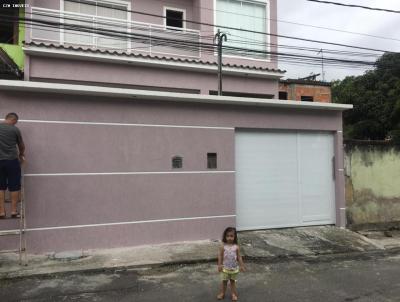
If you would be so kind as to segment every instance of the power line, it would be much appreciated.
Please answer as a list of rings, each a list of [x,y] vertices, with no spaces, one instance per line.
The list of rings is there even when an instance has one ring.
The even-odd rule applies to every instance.
[[[357,8],[361,8],[370,10],[387,12],[394,13],[400,13],[400,11],[396,10],[385,9],[372,7],[359,5],[349,4],[334,2],[330,1],[312,0],[305,0],[307,1],[334,5],[348,7]]]
[[[258,19],[272,21],[276,21],[280,23],[284,23],[314,28],[345,33],[364,36],[380,39],[382,39],[396,41],[400,42],[400,39],[369,34],[351,31],[342,30],[329,27],[325,27],[308,24],[301,23],[270,18],[263,17],[259,17],[245,14],[228,11],[217,9],[212,9],[200,6],[193,5],[193,7],[202,9],[203,10],[214,11],[223,12],[229,14],[241,16],[246,16],[254,18],[254,19]],[[168,1],[168,3],[174,4],[181,5],[181,3],[172,2]],[[162,2],[165,0],[157,0],[156,1]]]
[[[106,31],[99,29],[94,30],[90,27],[85,27],[73,24],[59,23],[52,22],[40,20],[32,20],[31,21],[42,23],[46,24],[61,25],[70,29],[70,30],[83,29],[87,30],[90,32],[95,32],[99,33],[103,35],[110,35],[110,32],[117,35],[117,37],[123,37],[146,38],[150,38],[159,41],[179,43],[181,45],[199,47],[211,49],[215,48],[215,44],[200,42],[194,42],[183,40],[172,39],[168,38],[160,37],[152,35],[151,36],[140,34],[134,34],[121,31],[111,30],[109,29]],[[247,53],[268,54],[285,55],[291,57],[295,56],[295,54],[280,53],[268,51],[264,51],[245,48],[236,47],[232,46],[223,46],[227,50],[237,51],[243,53]],[[334,58],[326,58],[326,60],[331,61],[350,62],[355,63],[355,62],[363,64],[373,64],[373,62],[349,60],[338,59]],[[307,58],[316,58],[312,56],[298,55],[298,57]],[[68,20],[80,21],[80,20],[81,19],[68,18]],[[82,21],[80,22],[91,22],[89,21]]]
[[[169,18],[175,20],[180,20],[184,22],[200,25],[204,25],[212,27],[216,27],[225,29],[236,30],[242,32],[254,33],[264,35],[274,36],[274,37],[290,39],[315,43],[331,45],[359,49],[380,52],[393,52],[386,50],[369,48],[339,43],[330,42],[310,39],[296,37],[285,35],[275,34],[259,31],[250,30],[233,27],[225,26],[219,26],[209,23],[194,21],[185,19]],[[138,11],[124,9],[115,7],[114,10],[118,10],[131,13],[149,16],[161,18],[165,19],[168,17],[155,14],[142,12]],[[108,6],[97,3],[96,5],[100,7],[104,7],[108,8]],[[80,3],[80,0],[67,0],[71,2]],[[93,5],[95,4],[90,4]]]
[[[141,42],[152,40],[152,44],[156,40],[158,45],[168,45],[173,48],[189,50],[202,50],[214,54],[215,50],[215,45],[211,44],[195,42],[188,42],[184,40],[179,40],[154,36],[132,34],[125,31],[121,31],[97,29],[95,31],[93,28],[72,24],[61,23],[39,20],[24,18],[19,18],[27,24],[33,24],[37,26],[48,28],[55,28],[59,30],[63,28],[68,30],[91,33],[95,33],[106,36],[115,37],[118,39],[123,39],[127,38]],[[279,62],[287,62],[291,64],[299,64],[320,66],[320,57],[316,58],[315,56],[306,56],[295,54],[275,52],[256,51],[243,48],[231,47],[223,47],[227,51],[236,52],[236,55],[245,56],[256,54],[264,57],[269,56],[271,61],[275,61],[279,56]],[[366,65],[370,67],[374,67],[374,62],[366,61],[345,60],[336,58],[328,58],[326,64],[333,67],[345,67],[358,68]],[[67,18],[70,20],[85,22],[84,20],[79,19]],[[16,19],[10,21],[15,23]]]
[[[149,39],[158,41],[158,44],[163,45],[168,45],[174,48],[190,50],[196,50],[201,49],[209,52],[214,53],[215,49],[215,45],[212,44],[187,42],[183,40],[179,40],[154,36],[132,34],[120,31],[110,30],[105,31],[79,25],[74,25],[63,23],[59,23],[47,21],[22,18],[25,23],[30,24],[38,23],[43,27],[63,28],[68,30],[93,33],[119,38],[129,38],[134,40],[145,41]],[[318,65],[320,64],[320,58],[316,58],[315,56],[306,56],[297,54],[273,52],[259,51],[235,47],[224,46],[225,51],[235,51],[238,55],[242,55],[256,54],[262,56],[270,55],[272,59],[280,57],[280,61],[284,62],[286,61],[307,63],[307,65],[313,64]],[[355,66],[353,65],[361,66],[366,65],[371,67],[375,62],[355,60],[348,60],[336,58],[326,58],[326,64],[334,66],[340,65],[343,66]]]
[[[230,39],[228,40],[232,42],[245,43],[251,45],[255,45],[274,46],[278,48],[283,48],[300,50],[313,52],[322,50],[321,48],[317,48],[302,46],[296,46],[280,44],[257,42],[259,41],[254,39],[242,40],[234,40]],[[361,52],[353,52],[341,50],[327,49],[322,48],[325,53],[338,54],[342,54],[352,56],[374,57],[375,58],[380,57],[380,55],[378,54],[369,53]],[[243,37],[231,34],[230,36],[241,38]]]

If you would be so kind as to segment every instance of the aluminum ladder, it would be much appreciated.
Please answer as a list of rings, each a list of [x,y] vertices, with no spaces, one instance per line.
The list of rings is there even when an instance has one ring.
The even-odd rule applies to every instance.
[[[16,220],[19,219],[19,229],[4,231],[0,231],[0,236],[19,236],[19,248],[14,250],[6,250],[0,251],[0,253],[19,253],[19,265],[27,265],[26,242],[26,223],[25,200],[25,194],[24,190],[25,184],[23,171],[22,170],[21,185],[21,189],[19,205],[19,210],[20,218],[14,218],[8,217],[4,219],[12,219]],[[8,203],[12,203],[8,198],[5,202]]]

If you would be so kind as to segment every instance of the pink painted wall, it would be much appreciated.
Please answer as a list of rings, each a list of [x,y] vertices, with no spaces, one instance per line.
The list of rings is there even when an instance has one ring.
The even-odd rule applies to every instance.
[[[38,252],[126,246],[184,240],[218,239],[226,225],[235,225],[235,217],[217,218],[203,218],[186,221],[141,223],[65,229],[52,229],[58,227],[196,217],[235,215],[235,187],[234,166],[234,141],[235,133],[233,129],[207,129],[160,127],[144,127],[117,125],[98,125],[35,123],[26,120],[89,122],[244,128],[275,129],[316,130],[336,131],[341,130],[341,113],[320,110],[303,110],[198,104],[186,104],[171,102],[147,101],[53,94],[25,93],[0,91],[0,106],[5,112],[14,111],[19,113],[21,121],[18,125],[22,131],[27,147],[27,154],[26,179],[27,227],[37,229],[28,232],[28,246],[30,252]],[[36,174],[51,173],[170,172],[173,155],[182,155],[184,159],[184,171],[199,171],[204,173],[190,174],[120,175],[75,175],[41,176]],[[226,171],[218,174],[207,173],[206,152],[216,152],[218,156],[218,171]],[[12,221],[0,221],[0,229],[14,229]],[[10,243],[1,238],[0,245],[2,249],[9,247]],[[339,193],[342,184],[337,182]]]
[[[203,94],[209,94],[209,90],[218,90],[217,76],[216,72],[210,73],[175,70],[164,68],[148,68],[141,66],[136,66],[129,64],[118,64],[94,62],[74,60],[39,57],[31,57],[30,61],[29,78],[33,81],[38,80],[42,81],[53,80],[57,80],[61,81],[66,80],[82,81],[82,85],[85,81],[121,84],[168,87],[171,88],[182,88],[198,90]],[[278,82],[277,80],[239,76],[224,75],[224,90],[229,91],[268,94],[273,94],[278,99]]]

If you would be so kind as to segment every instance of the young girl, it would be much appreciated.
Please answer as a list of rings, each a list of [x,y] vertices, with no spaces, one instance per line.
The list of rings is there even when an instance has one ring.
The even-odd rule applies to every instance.
[[[236,228],[231,227],[227,227],[224,232],[222,239],[223,245],[220,247],[218,255],[218,270],[221,274],[222,283],[220,292],[217,296],[217,299],[220,300],[224,299],[228,281],[230,281],[231,293],[232,297],[232,301],[237,301],[238,297],[236,287],[236,281],[239,271],[245,271],[244,263],[240,254],[240,250],[238,245]]]

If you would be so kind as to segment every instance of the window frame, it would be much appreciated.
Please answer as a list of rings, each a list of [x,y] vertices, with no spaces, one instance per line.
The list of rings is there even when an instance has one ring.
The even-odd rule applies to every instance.
[[[90,2],[97,3],[97,2],[105,4],[109,4],[111,5],[113,4],[127,7],[127,20],[130,21],[131,21],[130,16],[131,18],[131,11],[130,13],[131,7],[131,1],[125,0],[86,0],[84,1]],[[60,11],[65,11],[65,4],[64,2],[69,0],[60,0]],[[97,15],[97,7],[96,9],[96,17]]]
[[[121,6],[126,6],[127,12],[127,23],[131,22],[132,21],[131,8],[131,1],[125,0],[86,0],[84,1],[92,2],[95,4],[99,3],[120,5]],[[63,45],[65,44],[64,28],[60,28],[60,44]],[[60,0],[60,6],[59,10],[63,13],[66,12],[65,9],[65,1],[69,1],[67,0]],[[132,40],[128,39],[127,48],[127,52],[130,53],[131,51],[131,41]],[[64,22],[64,18],[60,16],[60,23],[63,24]],[[132,31],[131,30],[129,26],[127,32],[128,34]],[[97,12],[97,4],[96,6],[96,16],[94,17],[98,17]],[[95,34],[93,34],[93,37],[95,37]],[[115,18],[111,18],[109,19],[113,19]]]
[[[18,45],[19,43],[19,27],[20,23],[18,22],[13,22],[12,27],[12,34],[11,43],[9,39],[7,42],[0,42],[0,44],[11,45]],[[20,8],[15,8],[11,6],[10,8],[14,14],[12,17],[15,17],[18,21],[18,19],[20,15]],[[10,5],[14,4],[11,0]]]
[[[163,6],[163,24],[165,29],[182,30],[186,30],[186,9],[173,7],[165,6]],[[182,12],[182,29],[181,27],[177,27],[167,26],[167,10]]]
[[[266,27],[263,32],[270,33],[271,25],[270,6],[270,0],[232,0],[230,1],[245,2],[257,4],[264,4],[266,13],[265,17],[266,22],[265,23]],[[266,54],[266,58],[261,59],[259,58],[254,58],[237,55],[224,55],[223,53],[223,57],[249,60],[263,62],[271,62],[271,55]],[[218,29],[217,22],[217,0],[213,0],[213,7],[214,15],[213,19],[214,29],[214,35],[217,34]],[[271,52],[271,45],[270,47],[271,40],[271,36],[266,34],[266,39],[265,44],[266,42],[265,52]],[[217,51],[215,51],[213,56],[218,56]],[[228,38],[229,40],[229,35]]]

